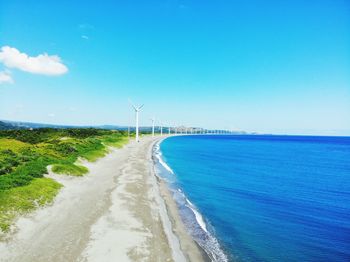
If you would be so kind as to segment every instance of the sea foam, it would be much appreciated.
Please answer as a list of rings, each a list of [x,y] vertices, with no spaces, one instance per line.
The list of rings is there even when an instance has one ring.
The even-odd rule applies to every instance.
[[[191,202],[187,199],[186,199],[189,204],[188,206],[193,212],[195,216],[198,223],[203,230],[208,233],[208,231],[206,227],[206,225],[201,214],[198,212]]]
[[[162,156],[162,153],[160,151],[159,144],[157,144],[155,148],[156,152],[155,155],[161,165],[168,171],[172,174],[174,174],[173,170],[164,162],[161,156]]]
[[[163,174],[156,174],[161,178],[165,179],[165,180],[169,185],[172,189],[174,199],[177,203],[180,208],[180,213],[189,232],[192,236],[195,241],[201,246],[210,257],[212,261],[219,262],[225,262],[229,260],[226,255],[221,248],[219,243],[213,233],[208,230],[207,225],[204,218],[193,203],[188,199],[183,191],[176,184],[176,182],[172,182],[167,179],[168,175],[163,173],[159,170],[158,171]],[[163,160],[161,151],[160,150],[160,145],[159,143],[155,145],[153,153],[156,159],[160,166],[165,169],[164,171],[176,176],[174,172],[167,163]]]

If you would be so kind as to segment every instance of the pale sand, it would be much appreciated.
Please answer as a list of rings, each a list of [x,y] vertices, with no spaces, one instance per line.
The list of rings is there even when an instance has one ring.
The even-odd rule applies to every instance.
[[[16,221],[16,232],[11,235],[7,241],[0,243],[0,261],[104,261],[203,261],[207,258],[187,233],[179,215],[176,205],[164,183],[155,177],[152,159],[152,147],[160,138],[143,137],[140,143],[132,142],[123,148],[114,151],[104,158],[94,163],[83,163],[89,168],[90,173],[83,177],[73,177],[50,174],[49,176],[65,185],[52,204]]]

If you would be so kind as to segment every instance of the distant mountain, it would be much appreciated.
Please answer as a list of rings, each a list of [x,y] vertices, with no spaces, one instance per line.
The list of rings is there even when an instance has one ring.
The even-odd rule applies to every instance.
[[[2,121],[0,121],[0,130],[4,130],[13,129],[11,127],[13,126],[9,124]]]
[[[14,121],[4,120],[0,120],[0,130],[19,129],[27,129],[34,128],[32,129],[39,128],[59,128],[57,129],[64,128],[97,128],[101,129],[118,130],[126,130],[129,128],[127,127],[112,125],[102,125],[98,126],[88,125],[84,126],[70,125],[62,125],[50,124],[40,123],[26,122]]]
[[[14,129],[23,129],[38,128],[42,128],[46,127],[57,128],[59,127],[58,125],[42,124],[38,123],[22,122],[12,121],[5,120],[1,120],[2,126],[3,128],[0,127],[2,130]],[[62,126],[60,126],[60,127],[62,128]]]

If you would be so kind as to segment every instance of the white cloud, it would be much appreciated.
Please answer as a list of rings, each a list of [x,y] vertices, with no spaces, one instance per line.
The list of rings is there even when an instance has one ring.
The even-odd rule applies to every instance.
[[[80,37],[86,40],[90,39],[89,38],[88,36],[84,35],[83,35]]]
[[[0,84],[5,83],[14,83],[13,78],[12,80],[11,72],[7,70],[3,71],[0,71]]]
[[[26,54],[21,52],[15,48],[7,46],[2,46],[0,53],[0,60],[6,67],[11,68],[16,68],[28,72],[36,74],[51,75],[61,75],[67,73],[68,69],[61,61],[60,57],[56,55],[41,54],[35,57],[31,57]]]
[[[55,116],[55,114],[53,113],[49,113],[48,116],[52,118],[56,117]]]

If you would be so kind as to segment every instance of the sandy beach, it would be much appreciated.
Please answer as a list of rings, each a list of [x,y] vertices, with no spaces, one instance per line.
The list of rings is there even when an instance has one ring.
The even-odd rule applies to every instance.
[[[0,243],[0,261],[138,261],[203,261],[207,259],[201,250],[188,234],[179,216],[176,206],[165,184],[155,176],[152,158],[152,146],[162,138],[143,137],[139,143],[133,141],[121,149],[115,149],[110,154],[94,163],[83,163],[91,170],[85,177],[75,177],[51,174],[47,175],[64,185],[53,204],[40,209],[24,217],[19,218],[15,225],[15,229],[6,240]]]

